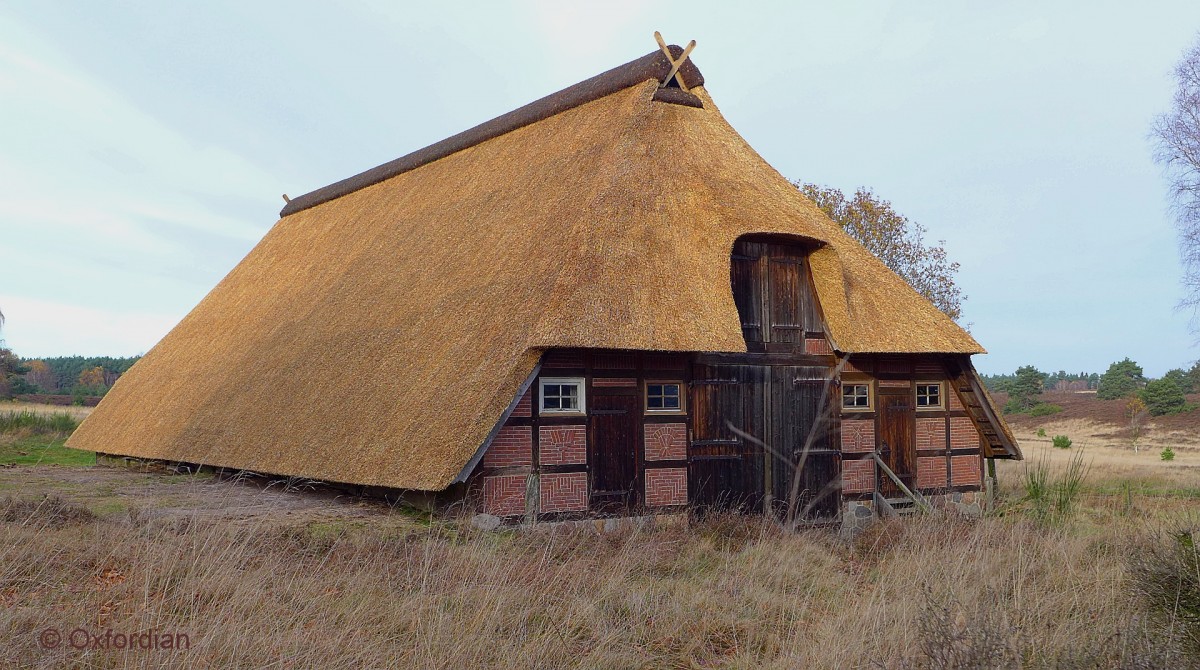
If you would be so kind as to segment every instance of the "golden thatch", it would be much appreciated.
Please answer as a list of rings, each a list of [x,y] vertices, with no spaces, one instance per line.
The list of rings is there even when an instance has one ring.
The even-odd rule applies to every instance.
[[[834,345],[840,352],[977,353],[984,350],[966,333],[844,233],[752,149],[724,119],[702,87],[693,89],[704,108],[653,101],[658,81],[647,79],[281,219],[243,261],[173,330],[123,377],[68,442],[72,447],[145,458],[174,460],[341,482],[438,491],[451,483],[479,448],[547,347],[579,347],[687,351],[746,351],[729,283],[729,258],[735,239],[750,232],[796,235],[826,244],[812,255],[815,283]]]

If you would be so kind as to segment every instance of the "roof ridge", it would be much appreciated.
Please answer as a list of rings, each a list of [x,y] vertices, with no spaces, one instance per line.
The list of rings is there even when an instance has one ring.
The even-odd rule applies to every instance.
[[[332,200],[417,168],[467,148],[650,79],[663,80],[674,66],[660,49],[644,56],[585,80],[428,146],[350,177],[291,199],[280,212],[281,218]],[[689,88],[704,85],[704,77],[689,57],[679,71]],[[669,45],[673,58],[679,58],[684,50],[677,45]]]

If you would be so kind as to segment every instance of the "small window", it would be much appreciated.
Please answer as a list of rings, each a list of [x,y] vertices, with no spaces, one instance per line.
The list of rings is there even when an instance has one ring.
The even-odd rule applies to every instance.
[[[842,406],[844,410],[859,411],[869,411],[871,408],[870,397],[870,384],[843,384],[842,389]]]
[[[654,381],[646,383],[646,398],[645,407],[647,412],[659,412],[680,413],[684,411],[682,391],[682,384],[678,382],[664,382]]]
[[[943,407],[942,398],[942,383],[918,383],[916,386],[916,405],[917,409],[939,409]]]
[[[540,414],[568,413],[573,414],[581,414],[585,411],[584,382],[583,378],[541,378],[540,383]]]

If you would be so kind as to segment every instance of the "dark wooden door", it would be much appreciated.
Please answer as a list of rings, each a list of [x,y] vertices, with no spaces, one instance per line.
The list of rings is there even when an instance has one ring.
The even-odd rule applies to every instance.
[[[812,520],[836,520],[840,513],[840,453],[835,398],[838,394],[830,382],[831,369],[823,367],[776,366],[771,368],[770,409],[771,438],[767,442],[772,448],[772,500],[774,511],[779,517]]]
[[[638,454],[638,433],[641,402],[640,396],[630,393],[606,393],[594,391],[589,403],[589,467],[591,474],[591,505],[594,510],[620,512],[638,506],[641,501]]]
[[[915,422],[914,399],[911,389],[880,389],[878,396],[879,442],[883,460],[910,490],[914,484],[915,466]],[[880,491],[888,498],[904,495],[885,473],[879,472]]]
[[[767,288],[768,320],[770,328],[769,341],[775,343],[803,344],[806,328],[803,317],[805,313],[805,293],[802,289],[805,280],[803,256],[787,247],[770,246],[767,250]]]
[[[753,352],[772,351],[785,352],[801,349],[807,333],[819,334],[824,329],[810,283],[807,259],[808,250],[801,245],[779,242],[756,241],[743,239],[735,243],[731,261],[731,286],[748,349]]]
[[[696,365],[694,372],[691,397],[693,435],[689,451],[689,499],[694,508],[701,513],[711,510],[761,511],[764,491],[763,452],[759,445],[740,436],[730,429],[730,425],[747,434],[764,439],[765,417],[763,395],[770,368],[763,366],[726,365]]]

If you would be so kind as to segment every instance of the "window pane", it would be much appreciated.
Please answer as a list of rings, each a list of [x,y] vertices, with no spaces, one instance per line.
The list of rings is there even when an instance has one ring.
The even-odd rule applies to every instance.
[[[548,396],[543,398],[543,408],[548,409],[560,409],[560,399],[557,397],[550,397]]]
[[[648,385],[648,396],[659,396],[663,395],[663,385],[656,384]]]
[[[661,396],[657,397],[653,396],[647,398],[647,407],[650,409],[663,409],[663,400]]]
[[[680,409],[680,399],[676,396],[668,396],[663,399],[663,407],[670,409]]]
[[[548,384],[544,386],[544,396],[556,396],[560,395],[561,386],[557,384]]]

